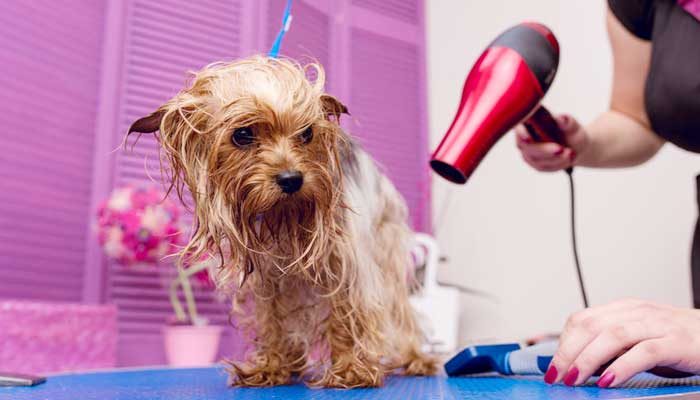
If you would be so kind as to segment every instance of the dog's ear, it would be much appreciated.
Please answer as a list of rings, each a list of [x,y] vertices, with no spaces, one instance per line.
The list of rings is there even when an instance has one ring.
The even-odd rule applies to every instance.
[[[160,128],[161,122],[165,112],[163,109],[159,109],[154,112],[133,122],[129,128],[127,135],[129,135],[133,132],[144,133],[152,133],[158,131]]]
[[[328,118],[333,117],[339,122],[341,114],[350,114],[347,107],[337,99],[332,96],[327,94],[323,94],[320,98],[321,104],[324,112]]]

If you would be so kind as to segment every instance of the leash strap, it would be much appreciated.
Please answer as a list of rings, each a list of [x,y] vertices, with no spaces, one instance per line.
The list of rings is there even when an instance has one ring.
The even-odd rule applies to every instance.
[[[290,28],[292,17],[291,12],[292,0],[287,0],[286,6],[284,12],[282,20],[282,26],[268,54],[269,57],[274,58],[278,58],[281,45],[284,37],[287,32]]]

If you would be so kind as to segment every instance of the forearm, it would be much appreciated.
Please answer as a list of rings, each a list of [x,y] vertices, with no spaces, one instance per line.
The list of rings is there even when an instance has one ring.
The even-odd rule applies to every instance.
[[[642,123],[622,113],[610,110],[602,114],[585,128],[588,133],[590,142],[583,153],[578,155],[575,164],[580,166],[604,168],[619,167],[629,167],[641,164],[653,157],[665,142],[649,128]]]

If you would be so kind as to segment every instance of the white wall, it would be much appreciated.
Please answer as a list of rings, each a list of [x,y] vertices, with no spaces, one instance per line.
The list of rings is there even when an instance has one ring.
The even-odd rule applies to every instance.
[[[486,292],[489,296],[463,295],[460,343],[518,338],[542,332],[559,330],[568,314],[581,307],[570,248],[568,190],[564,173],[548,174],[538,173],[525,165],[515,147],[513,134],[509,133],[495,147],[465,186],[450,185],[435,175],[433,210],[438,239],[449,262],[440,272],[440,278]],[[600,304],[625,296],[641,297],[679,305],[691,305],[689,274],[689,246],[697,212],[694,206],[694,175],[700,172],[700,158],[667,145],[656,158],[642,167],[625,170],[577,170],[576,175],[580,244],[583,272],[592,304]],[[431,146],[435,147],[451,122],[467,72],[484,47],[501,31],[523,20],[540,21],[549,26],[558,37],[562,50],[559,73],[544,103],[555,112],[570,112],[585,123],[608,106],[611,80],[611,57],[604,24],[606,6],[603,0],[556,1],[552,0],[426,0],[427,13],[429,94]],[[445,208],[445,195],[452,192],[450,204]],[[440,219],[442,209],[447,210],[448,217]]]

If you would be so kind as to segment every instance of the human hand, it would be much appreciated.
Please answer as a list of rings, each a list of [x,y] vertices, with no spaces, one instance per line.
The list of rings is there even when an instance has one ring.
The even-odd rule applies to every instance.
[[[520,151],[525,162],[537,170],[548,172],[562,170],[572,166],[576,160],[587,148],[590,141],[588,134],[584,128],[572,117],[568,115],[558,115],[555,119],[563,132],[565,141],[569,147],[564,147],[559,144],[551,142],[535,142],[528,133],[524,125],[520,124],[515,128],[516,136],[516,144]]]
[[[700,310],[690,309],[658,304],[640,300],[629,299],[614,302],[606,305],[586,309],[570,316],[563,331],[558,348],[545,376],[545,381],[551,384],[562,381],[569,386],[579,385],[587,381],[598,368],[617,357],[605,370],[597,382],[599,387],[615,387],[625,382],[636,374],[659,366],[693,374],[700,373]]]

